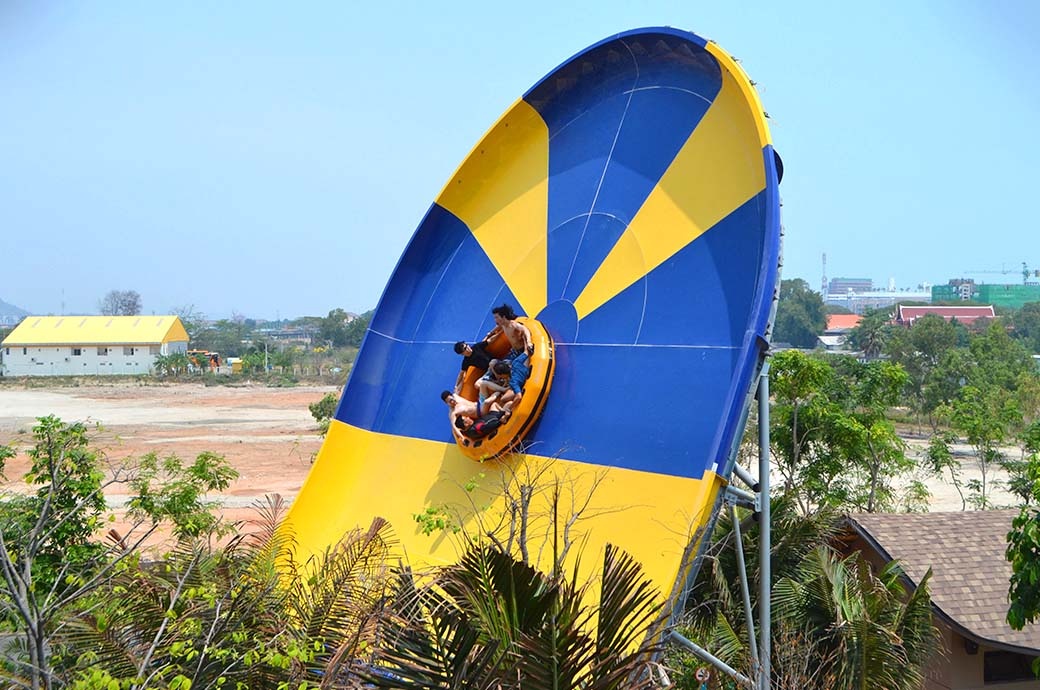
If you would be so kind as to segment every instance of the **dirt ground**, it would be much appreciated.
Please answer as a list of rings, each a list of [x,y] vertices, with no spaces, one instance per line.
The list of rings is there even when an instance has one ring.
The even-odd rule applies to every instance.
[[[108,460],[115,463],[154,452],[162,456],[173,454],[190,463],[200,452],[209,451],[225,456],[241,475],[219,499],[228,519],[243,519],[253,512],[248,508],[267,494],[278,493],[291,502],[301,488],[322,441],[307,406],[329,393],[340,394],[337,386],[302,386],[289,388],[204,386],[200,384],[147,385],[114,383],[73,387],[32,388],[0,387],[0,443],[24,450],[32,444],[31,430],[37,417],[53,414],[68,422],[81,421],[101,425],[95,435],[96,446],[104,450]],[[5,489],[19,491],[27,489],[18,480],[30,465],[24,452],[7,463]],[[116,488],[107,496],[110,506],[119,507],[122,497]]]
[[[6,385],[0,388],[0,443],[24,449],[31,445],[31,429],[36,417],[53,414],[67,421],[83,421],[100,424],[96,442],[114,462],[148,453],[173,454],[189,462],[200,452],[210,451],[223,455],[241,473],[239,478],[219,499],[228,518],[239,519],[252,513],[247,508],[268,494],[277,493],[290,502],[300,490],[322,441],[307,406],[331,392],[339,394],[338,386],[308,386],[273,388],[258,385],[234,387],[187,384],[150,385],[117,383],[62,387],[23,388]],[[929,477],[925,481],[931,493],[930,510],[961,510],[961,500],[952,483]],[[29,465],[24,453],[7,463],[7,490],[26,490],[16,481]],[[962,462],[962,481],[981,476],[966,445],[954,447],[955,454]],[[923,451],[928,438],[907,434],[911,452]],[[1011,496],[997,488],[992,497],[997,505],[1012,505]],[[997,468],[991,468],[988,482],[1005,478]],[[107,496],[111,505],[119,506],[121,497],[117,492]]]

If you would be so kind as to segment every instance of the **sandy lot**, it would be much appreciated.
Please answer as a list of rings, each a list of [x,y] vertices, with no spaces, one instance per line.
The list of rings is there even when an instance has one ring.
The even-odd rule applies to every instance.
[[[321,399],[328,392],[339,394],[339,387],[305,386],[290,388],[271,388],[259,386],[207,387],[200,384],[141,385],[117,384],[60,388],[0,388],[0,443],[24,449],[31,445],[31,429],[37,417],[53,414],[66,421],[84,421],[101,426],[93,436],[112,462],[154,452],[162,456],[173,454],[188,462],[204,450],[224,455],[241,476],[220,498],[229,518],[238,519],[250,512],[245,509],[266,494],[278,493],[289,500],[296,496],[322,443],[307,405]],[[18,480],[29,466],[24,453],[7,463],[8,490],[25,490]],[[111,505],[119,506],[121,497],[117,489],[107,496]]]
[[[307,406],[339,388],[328,386],[303,386],[291,388],[270,388],[261,386],[209,387],[198,384],[142,385],[116,384],[73,387],[33,388],[0,387],[0,442],[25,449],[31,442],[31,429],[36,417],[53,414],[67,421],[86,421],[102,425],[95,437],[110,459],[116,461],[153,452],[163,455],[174,454],[189,461],[203,450],[223,454],[240,473],[240,477],[220,498],[229,517],[239,518],[249,513],[245,509],[267,494],[278,493],[291,502],[301,487],[321,442]],[[930,510],[961,510],[961,499],[950,482],[928,477],[925,482],[932,494]],[[966,445],[953,449],[962,462],[962,481],[981,476]],[[24,454],[8,463],[6,474],[12,480],[21,477],[29,463]],[[927,438],[907,437],[911,452],[921,452],[927,444]],[[996,505],[1013,505],[1012,497],[998,488],[993,495]],[[991,468],[987,482],[1006,478],[998,468]],[[108,496],[111,504],[118,507],[121,496],[114,492]],[[7,489],[24,490],[17,481],[8,481]]]

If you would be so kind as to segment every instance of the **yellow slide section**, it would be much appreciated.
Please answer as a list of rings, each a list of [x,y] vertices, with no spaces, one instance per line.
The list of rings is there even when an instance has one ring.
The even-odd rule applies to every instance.
[[[509,109],[473,150],[439,196],[436,202],[465,223],[512,290],[525,313],[534,317],[546,305],[547,276],[548,129],[538,112],[522,100]]]
[[[579,319],[583,318],[660,265],[761,191],[766,183],[762,164],[759,125],[747,105],[744,89],[728,70],[722,70],[722,88],[702,120],[692,133],[628,227],[574,303]]]
[[[519,495],[521,484],[535,489],[528,511],[530,560],[545,568],[552,565],[554,535],[551,517],[554,486],[558,487],[557,543],[563,544],[565,536],[573,544],[568,561],[582,552],[586,577],[598,572],[605,543],[612,543],[626,550],[640,563],[664,595],[672,593],[692,531],[708,519],[722,480],[710,473],[701,481],[528,455],[514,468],[508,460],[478,463],[463,456],[455,445],[370,432],[333,420],[327,438],[286,522],[297,536],[299,558],[322,552],[354,527],[368,525],[377,515],[390,521],[405,550],[410,564],[416,568],[453,562],[459,554],[459,542],[450,531],[424,535],[413,517],[430,507],[441,508],[468,534],[495,531],[501,539],[508,529],[507,492]],[[575,514],[580,515],[565,535],[566,522]]]

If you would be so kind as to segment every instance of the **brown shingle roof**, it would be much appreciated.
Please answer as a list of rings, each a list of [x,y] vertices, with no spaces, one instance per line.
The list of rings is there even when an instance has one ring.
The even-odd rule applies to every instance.
[[[1040,651],[1040,625],[1031,625],[1020,631],[1013,630],[1005,621],[1011,566],[1005,559],[1006,537],[1017,510],[993,510],[989,511],[943,512],[916,514],[859,514],[849,517],[850,525],[868,541],[880,548],[883,556],[900,561],[906,574],[916,585],[930,566],[933,571],[930,590],[933,604],[943,616],[981,640]]]

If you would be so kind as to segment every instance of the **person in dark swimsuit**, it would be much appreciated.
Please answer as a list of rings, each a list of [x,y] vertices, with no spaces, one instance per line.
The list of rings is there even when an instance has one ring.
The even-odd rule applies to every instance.
[[[470,345],[462,340],[454,344],[455,353],[462,356],[461,368],[454,387],[454,393],[459,393],[468,368],[472,366],[483,374],[487,371],[492,361],[492,355],[486,351],[488,343],[486,340]]]

